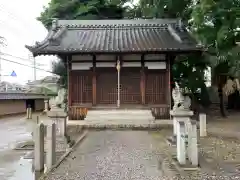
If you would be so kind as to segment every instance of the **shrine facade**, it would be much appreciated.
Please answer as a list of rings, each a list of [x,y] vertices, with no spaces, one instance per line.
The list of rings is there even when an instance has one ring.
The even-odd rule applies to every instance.
[[[189,34],[186,29],[179,20],[171,19],[145,19],[140,20],[54,20],[50,31],[45,39],[41,42],[37,43],[33,46],[27,46],[34,56],[45,55],[57,55],[66,63],[66,67],[68,71],[68,102],[70,117],[78,107],[85,107],[90,108],[102,106],[111,107],[126,107],[130,108],[137,107],[147,107],[145,108],[157,107],[161,109],[162,117],[168,116],[171,103],[171,92],[170,83],[171,65],[177,55],[188,53],[197,53],[202,51],[202,47],[198,46],[195,40]]]

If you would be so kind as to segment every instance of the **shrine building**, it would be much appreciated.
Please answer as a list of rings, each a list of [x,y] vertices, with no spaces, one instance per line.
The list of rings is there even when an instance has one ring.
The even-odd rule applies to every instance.
[[[171,103],[170,75],[171,69],[171,65],[177,55],[191,53],[201,53],[203,49],[190,35],[180,20],[172,19],[155,19],[127,20],[53,20],[52,27],[47,36],[42,42],[38,42],[33,46],[25,46],[32,52],[34,56],[45,55],[56,55],[62,59],[65,63],[68,71],[68,96],[69,116],[74,120],[73,113],[80,107],[94,108],[99,107],[151,108],[153,107],[158,108],[162,118],[168,117]]]

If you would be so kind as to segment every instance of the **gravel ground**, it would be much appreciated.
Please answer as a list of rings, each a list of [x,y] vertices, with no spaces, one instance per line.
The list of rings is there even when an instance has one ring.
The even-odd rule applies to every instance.
[[[163,180],[168,178],[164,178],[159,166],[161,159],[160,155],[156,151],[155,146],[156,142],[148,132],[140,131],[93,131],[88,134],[86,138],[82,143],[55,171],[50,174],[47,180],[71,180],[75,179],[82,180],[115,180],[135,180]]]
[[[209,137],[207,138],[201,138],[200,141],[200,153],[206,160],[208,164],[209,170],[213,171],[217,175],[221,177],[225,177],[225,179],[240,179],[240,142],[236,140],[232,140],[227,138],[226,139],[213,137]]]

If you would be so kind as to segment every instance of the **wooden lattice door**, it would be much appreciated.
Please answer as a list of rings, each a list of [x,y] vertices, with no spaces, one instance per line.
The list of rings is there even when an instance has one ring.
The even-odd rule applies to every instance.
[[[97,71],[97,104],[116,104],[117,102],[117,73],[115,68],[102,68]]]
[[[72,92],[71,91],[72,100],[73,104],[77,104],[92,103],[92,75],[91,71],[72,71]]]
[[[121,89],[120,92],[120,100],[121,104],[140,104],[141,102],[140,83],[141,76],[140,73],[140,69],[138,68],[123,68],[121,69],[120,78]]]
[[[148,104],[165,104],[166,102],[165,90],[167,87],[165,75],[166,75],[165,71],[153,70],[148,70],[146,78],[146,88],[145,92],[146,94],[145,96],[147,105]]]

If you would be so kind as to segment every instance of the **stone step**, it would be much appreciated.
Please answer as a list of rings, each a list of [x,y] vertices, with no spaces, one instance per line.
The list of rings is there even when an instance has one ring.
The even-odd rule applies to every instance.
[[[100,120],[105,121],[114,120],[112,121],[119,119],[126,121],[128,120],[132,120],[149,121],[154,120],[154,118],[150,110],[90,110],[87,115],[85,119],[87,121],[98,121]]]
[[[107,115],[101,114],[96,115],[94,114],[95,115],[89,114],[88,113],[86,117],[95,117],[93,118],[97,117],[101,117],[99,118],[104,117],[108,117],[115,118],[117,117],[126,118],[130,117],[128,118],[140,118],[153,117],[152,114],[148,114],[136,115],[119,114],[105,114]]]
[[[95,117],[97,118],[89,117],[91,118],[85,118],[85,121],[89,121],[94,122],[92,121],[96,122],[111,121],[116,121],[129,122],[133,121],[144,122],[152,121],[156,120],[152,117],[144,118],[145,119],[141,118],[143,119],[138,118],[140,119],[126,118],[121,118],[121,120],[118,116],[118,118],[99,118]]]
[[[151,114],[151,111],[149,110],[92,110],[88,111],[88,114]]]
[[[152,117],[152,114],[141,114],[139,115],[135,114],[137,115],[131,114],[87,114],[87,117],[107,117],[105,116],[113,118],[118,117],[128,117],[132,118],[139,117],[139,118],[144,117]]]

